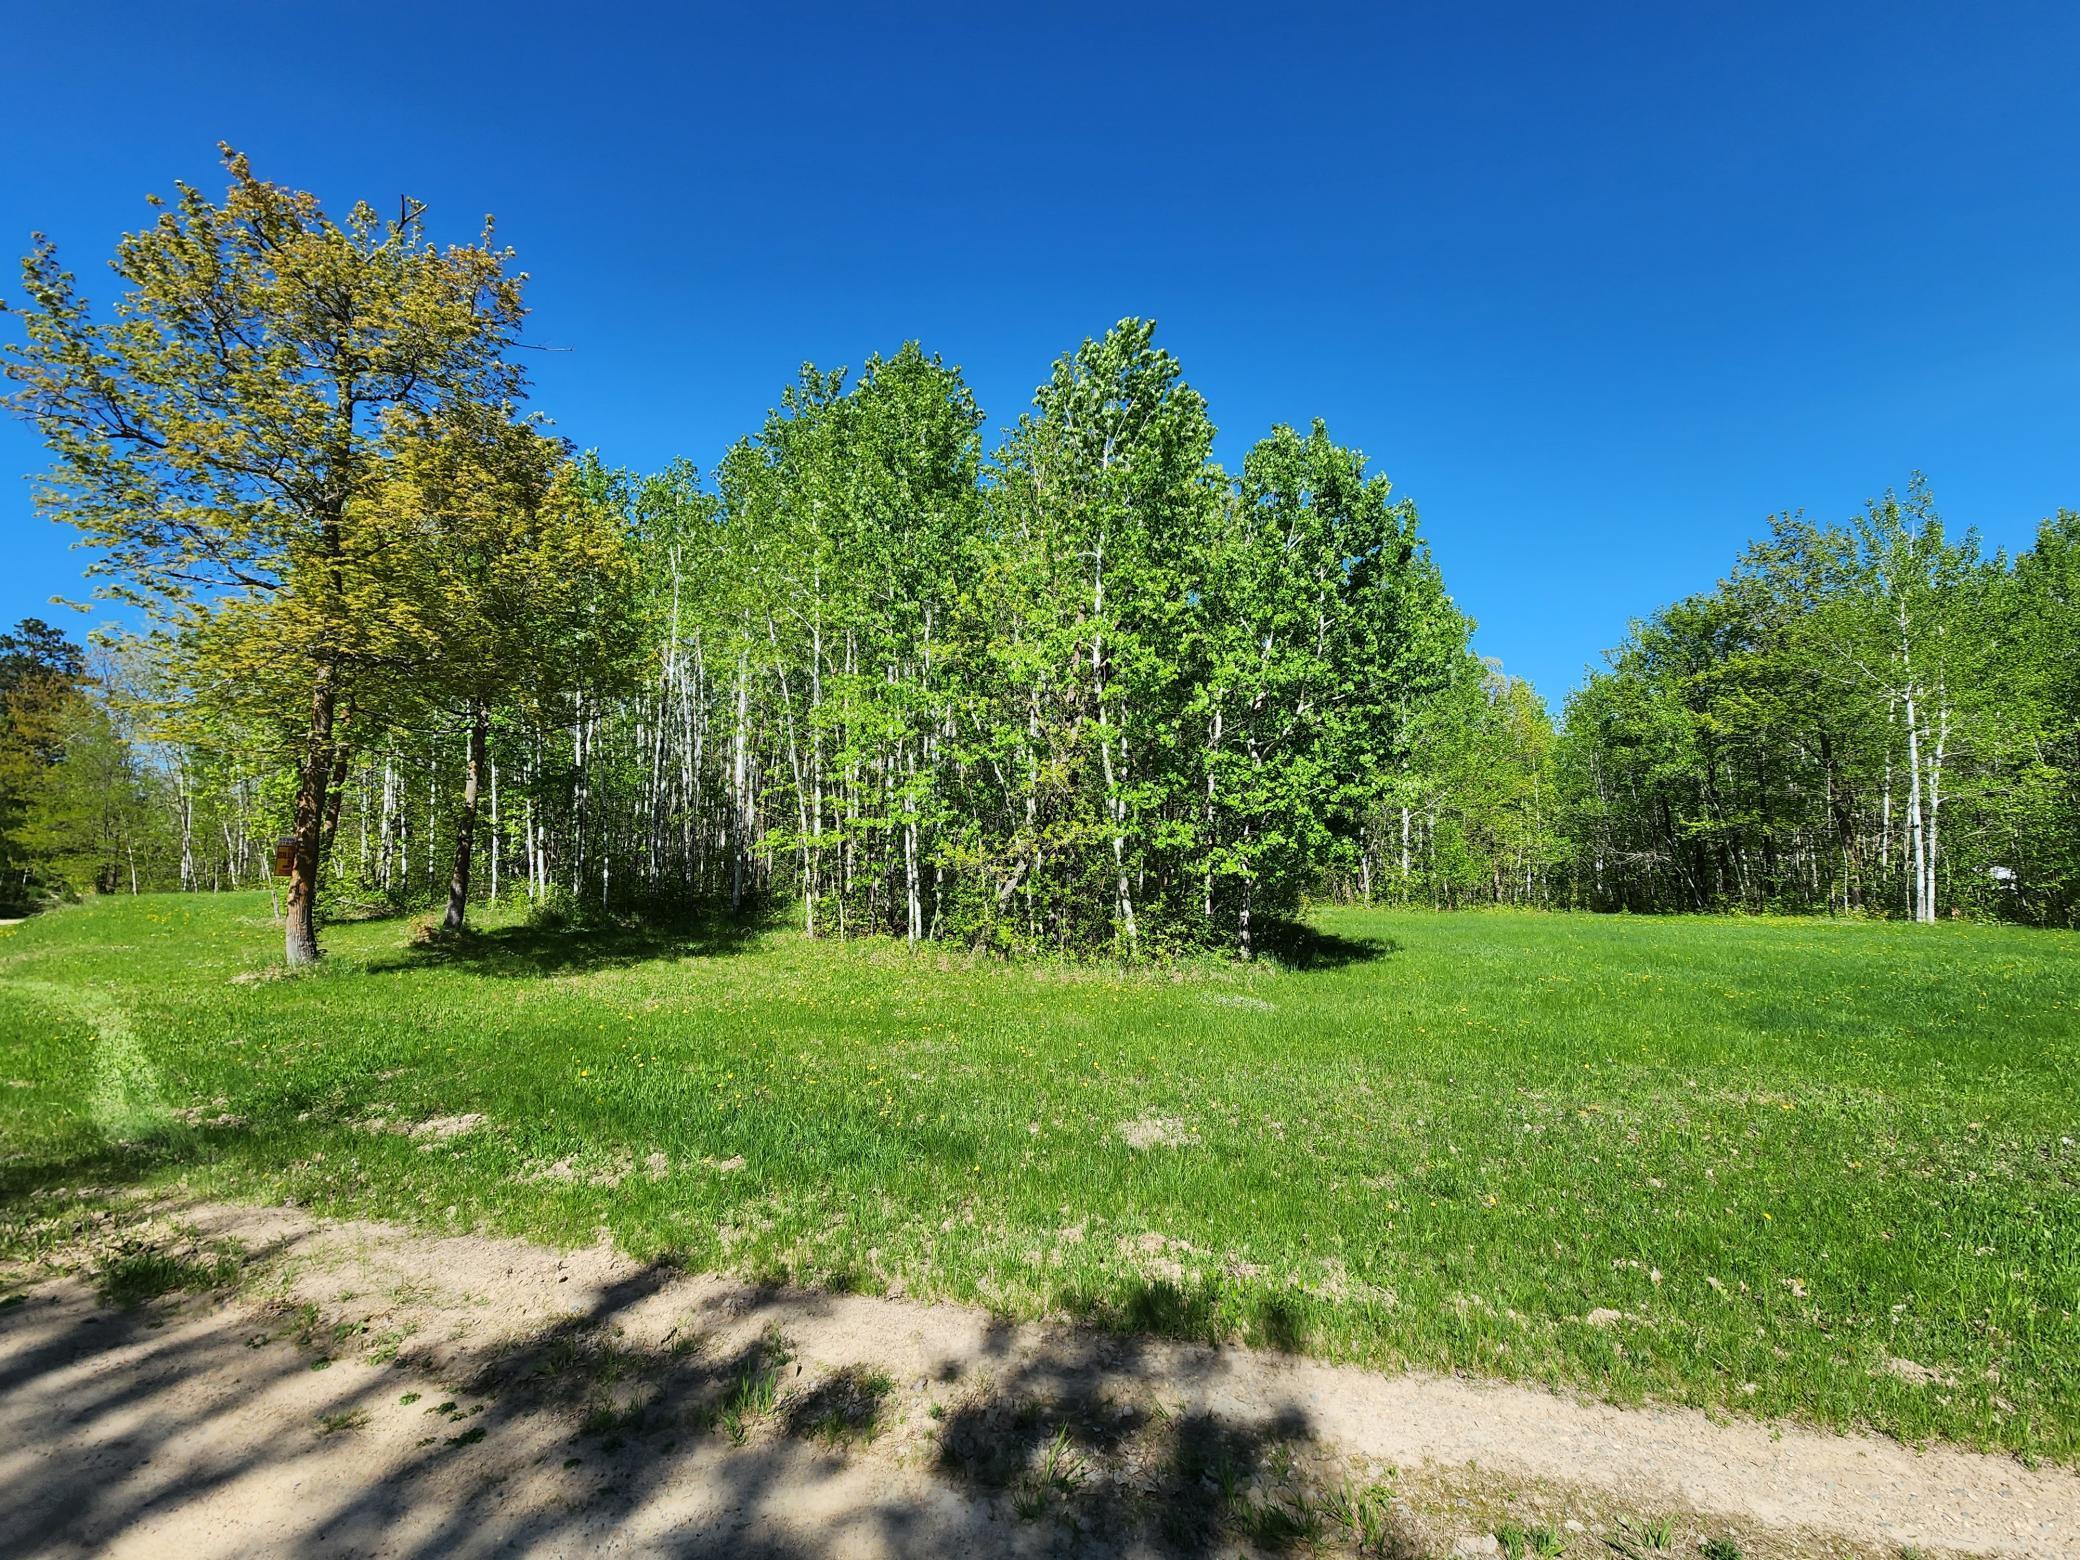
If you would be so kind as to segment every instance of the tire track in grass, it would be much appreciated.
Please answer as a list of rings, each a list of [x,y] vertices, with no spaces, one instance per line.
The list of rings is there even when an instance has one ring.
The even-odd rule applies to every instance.
[[[88,1113],[96,1128],[112,1143],[130,1142],[151,1136],[172,1120],[157,1070],[141,1044],[126,1009],[106,992],[65,986],[49,981],[9,978],[0,985],[87,1024],[94,1032],[94,1046],[88,1069]]]

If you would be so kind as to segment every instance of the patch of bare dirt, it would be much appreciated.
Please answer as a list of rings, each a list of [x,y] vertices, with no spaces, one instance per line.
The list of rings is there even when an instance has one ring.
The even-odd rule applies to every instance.
[[[1145,1115],[1133,1121],[1120,1123],[1115,1131],[1130,1148],[1141,1151],[1159,1147],[1182,1147],[1197,1144],[1199,1136],[1183,1122],[1174,1118]]]
[[[969,1308],[775,1290],[628,1261],[605,1242],[574,1251],[314,1219],[297,1210],[197,1205],[94,1218],[44,1272],[13,1274],[0,1337],[0,1554],[141,1555],[582,1553],[891,1556],[926,1554],[1230,1555],[1278,1548],[1411,1556],[1473,1552],[1503,1523],[1549,1526],[1577,1554],[1600,1553],[1622,1518],[1670,1518],[1680,1553],[1727,1536],[1748,1556],[1892,1556],[1899,1552],[2080,1557],[2080,1476],[1994,1457],[1662,1409],[1620,1409],[1521,1387],[1357,1370],[1281,1355],[1009,1322]],[[111,1308],[90,1281],[120,1253],[156,1251],[186,1263],[232,1243],[246,1252],[240,1287]],[[1177,1258],[1169,1238],[1151,1233],[1134,1250],[1150,1262]]]
[[[421,1121],[409,1127],[409,1135],[418,1138],[437,1140],[446,1140],[473,1132],[484,1125],[486,1118],[482,1113],[471,1113],[430,1118]]]

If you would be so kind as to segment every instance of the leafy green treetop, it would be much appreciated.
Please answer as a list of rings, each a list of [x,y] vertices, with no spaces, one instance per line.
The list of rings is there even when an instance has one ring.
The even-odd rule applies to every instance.
[[[285,953],[292,965],[317,957],[314,912],[322,826],[335,759],[335,718],[357,675],[386,656],[389,528],[369,522],[398,430],[466,405],[508,405],[524,393],[524,375],[507,357],[525,313],[510,251],[493,246],[489,222],[476,243],[439,248],[425,237],[422,206],[408,201],[390,218],[363,202],[336,219],[312,195],[265,183],[227,146],[229,190],[221,202],[184,183],[153,224],[120,240],[112,265],[122,291],[110,314],[97,315],[43,238],[24,262],[23,338],[7,347],[8,404],[35,424],[56,460],[37,496],[44,513],[77,527],[98,555],[91,569],[117,594],[183,626],[226,613],[236,630],[199,640],[224,659],[219,682],[259,672],[298,688],[297,790]]]

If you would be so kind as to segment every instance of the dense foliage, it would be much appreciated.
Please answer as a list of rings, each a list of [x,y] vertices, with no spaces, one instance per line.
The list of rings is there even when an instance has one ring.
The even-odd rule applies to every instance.
[[[857,379],[807,370],[757,435],[727,452],[710,489],[684,467],[647,479],[586,468],[626,525],[638,577],[633,678],[589,678],[490,710],[485,747],[487,893],[517,881],[535,898],[611,907],[664,899],[794,904],[811,934],[883,933],[1005,946],[1133,950],[1231,943],[1248,952],[1265,921],[1291,915],[1327,861],[1355,859],[1364,826],[1407,755],[1412,711],[1465,662],[1468,626],[1446,598],[1409,508],[1323,432],[1273,431],[1233,481],[1212,462],[1205,406],[1137,321],[1063,359],[1001,451],[984,462],[979,412],[956,373],[911,345]],[[344,886],[409,902],[440,886],[459,800],[456,724],[397,704],[355,711],[331,847]]]
[[[55,460],[36,496],[43,511],[81,531],[112,591],[194,640],[191,676],[233,701],[261,702],[299,728],[285,948],[292,964],[316,957],[314,915],[338,714],[362,686],[443,661],[438,609],[426,612],[424,563],[442,551],[438,508],[400,514],[385,495],[409,449],[507,415],[525,385],[509,354],[523,312],[519,280],[486,232],[475,244],[438,247],[425,238],[421,210],[408,203],[389,221],[363,202],[337,220],[311,195],[262,182],[238,153],[223,149],[231,187],[220,204],[186,184],[150,225],[120,241],[111,268],[123,290],[113,310],[97,313],[45,239],[23,263],[22,337],[5,354],[11,406],[34,422]]]
[[[28,258],[24,338],[8,347],[9,402],[42,430],[57,459],[40,501],[97,545],[96,572],[150,614],[151,633],[96,662],[34,620],[0,645],[0,851],[10,902],[86,888],[259,884],[283,845],[289,958],[314,954],[316,904],[445,904],[445,925],[509,890],[559,913],[671,902],[789,908],[808,932],[1129,954],[1224,945],[1248,955],[1311,894],[1421,903],[1837,910],[1931,918],[1956,910],[2070,924],[2080,910],[2080,518],[2064,512],[2014,561],[1949,537],[1920,483],[1843,527],[1783,516],[1719,586],[1643,621],[1554,721],[1529,685],[1478,659],[1406,501],[1323,429],[1276,428],[1224,471],[1206,405],[1144,321],[1127,320],[1060,359],[996,449],[960,373],[912,344],[849,375],[810,368],[705,480],[688,464],[641,476],[573,452],[518,409],[527,384],[510,359],[523,311],[508,251],[428,244],[417,208],[332,220],[312,197],[265,184],[227,152],[233,187],[220,206],[190,189],[117,252],[123,300],[99,319],[45,244]]]
[[[1981,912],[2070,925],[2080,910],[2080,514],[2063,512],[2043,524],[2034,547],[2016,559],[1983,556],[1974,536],[1951,539],[1921,482],[1901,498],[1889,494],[1851,524],[1833,527],[1782,516],[1715,590],[1668,607],[1644,624],[1569,704],[1559,757],[1574,896],[1595,907],[1868,911],[1931,920],[1940,914]]]

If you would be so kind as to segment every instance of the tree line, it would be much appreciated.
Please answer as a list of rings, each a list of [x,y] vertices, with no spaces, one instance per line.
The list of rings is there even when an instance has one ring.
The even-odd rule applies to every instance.
[[[473,903],[518,893],[548,916],[676,905],[786,911],[807,933],[1135,955],[1222,946],[1250,956],[1315,894],[1428,903],[1994,912],[2053,922],[2074,916],[2075,729],[2072,516],[2012,562],[1946,539],[1921,486],[1842,529],[1783,518],[1718,590],[1644,622],[1555,722],[1530,686],[1479,660],[1406,501],[1323,428],[1275,428],[1225,471],[1207,407],[1145,320],[1126,320],[1057,360],[1026,413],[993,444],[961,374],[913,343],[850,374],[809,368],[713,469],[632,473],[571,449],[525,409],[522,278],[492,236],[437,247],[417,206],[333,216],[228,154],[223,201],[186,186],[116,252],[120,307],[98,315],[45,242],[26,261],[7,401],[39,428],[55,459],[37,501],[84,534],[107,592],[140,608],[149,630],[92,658],[37,621],[0,643],[0,857],[15,901],[67,890],[257,885],[282,865],[288,958],[316,956],[320,907],[432,907],[457,931]]]
[[[1670,606],[1643,623],[1568,705],[1558,758],[1568,802],[1563,826],[1575,901],[1597,907],[1873,912],[1925,921],[1965,912],[2070,926],[2080,914],[2080,514],[2064,510],[2043,522],[2033,546],[2018,556],[1986,555],[1974,534],[1950,535],[1923,480],[1840,525],[1781,515],[1714,589]]]

